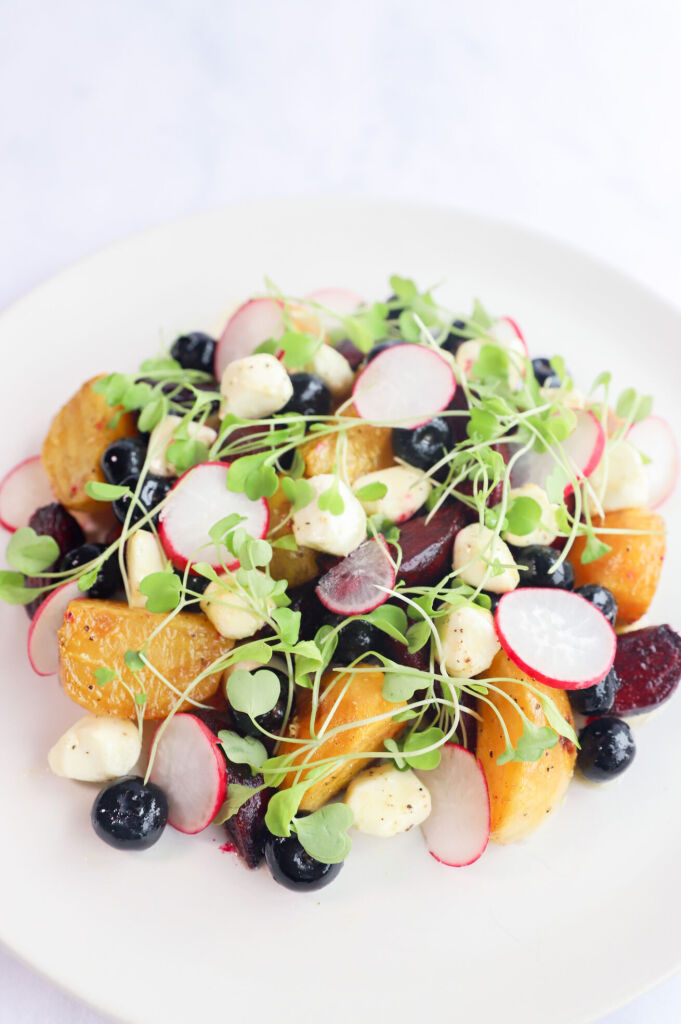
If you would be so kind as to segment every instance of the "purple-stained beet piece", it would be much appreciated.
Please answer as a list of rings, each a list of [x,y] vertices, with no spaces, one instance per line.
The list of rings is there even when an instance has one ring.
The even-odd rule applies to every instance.
[[[457,503],[442,507],[428,523],[426,515],[411,519],[401,526],[399,541],[403,555],[398,576],[408,586],[427,586],[443,578],[452,569],[451,562],[452,550],[455,536],[467,521],[466,509],[462,504]]]
[[[31,517],[28,524],[39,535],[52,537],[58,545],[60,550],[60,557],[49,570],[55,569],[61,557],[85,543],[85,537],[81,526],[71,514],[59,503],[53,503],[36,510]],[[25,606],[28,615],[32,619],[38,608],[49,594],[47,592]],[[54,582],[48,578],[36,577],[29,577],[26,581],[27,587],[41,587]]]
[[[348,339],[341,339],[334,347],[343,355],[350,365],[353,370],[356,370],[365,358],[365,353],[359,349]]]
[[[617,637],[617,648],[614,666],[620,682],[611,714],[622,716],[641,714],[652,710],[671,697],[681,680],[681,638],[668,624],[645,628],[621,634]]]
[[[225,822],[225,828],[228,836],[240,856],[249,868],[256,868],[264,857],[265,843],[268,833],[265,823],[267,807],[273,790],[268,788],[256,793],[240,807],[236,814]],[[227,760],[227,793],[231,784],[237,784],[257,788],[263,784],[263,775],[252,776],[248,767],[234,764]]]

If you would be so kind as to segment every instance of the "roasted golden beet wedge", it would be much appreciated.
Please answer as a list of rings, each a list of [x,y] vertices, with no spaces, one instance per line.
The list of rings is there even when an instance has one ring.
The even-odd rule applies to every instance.
[[[377,427],[361,422],[356,426],[347,430],[347,444],[344,464],[350,484],[364,474],[393,465],[395,461],[392,448],[390,428]],[[313,439],[302,446],[301,450],[305,463],[305,476],[310,477],[333,472],[338,459],[337,446],[338,434],[332,434],[317,440]],[[356,411],[353,406],[345,412],[345,416],[357,417]]]
[[[575,570],[575,588],[590,583],[600,584],[612,592],[618,604],[618,625],[627,625],[638,621],[647,611],[655,594],[659,581],[666,549],[665,524],[661,517],[648,509],[631,508],[607,513],[604,518],[594,518],[593,524],[597,531],[599,527],[623,530],[623,534],[603,534],[602,539],[612,549],[596,561],[583,565],[580,560],[586,541],[584,537],[577,538],[568,556]],[[637,533],[629,533],[625,531],[644,531]]]
[[[491,707],[480,700],[478,707],[481,717],[478,724],[476,753],[485,773],[489,791],[491,814],[491,838],[498,843],[508,843],[522,838],[534,830],[562,801],[573,774],[577,751],[573,743],[561,738],[555,747],[547,751],[535,762],[512,762],[499,766],[496,759],[505,751],[506,743],[500,722]],[[529,679],[501,650],[484,676],[491,678],[509,678],[513,681],[495,684],[505,691],[532,722],[540,727],[547,724],[541,703],[525,684],[529,683],[553,699],[559,711],[570,724],[573,720],[569,701],[566,692]],[[507,699],[490,691],[488,697],[500,713],[509,731],[511,742],[515,744],[523,729],[521,718]]]
[[[297,550],[274,548],[270,569],[271,575],[275,580],[286,579],[290,587],[298,587],[314,579],[319,573],[316,553],[309,548],[301,547]],[[269,529],[272,541],[292,533],[292,525],[290,520],[282,529],[276,529],[290,513],[291,506],[280,485],[278,489],[268,500],[270,515]]]
[[[404,727],[404,723],[395,723],[390,716],[371,724],[353,726],[330,737],[317,748],[312,759],[317,760],[352,754],[357,756],[342,762],[332,774],[312,784],[305,793],[300,806],[302,810],[314,811],[347,785],[351,778],[370,762],[372,758],[362,757],[363,753],[382,750],[384,739],[396,736]],[[326,732],[349,723],[362,721],[387,712],[396,715],[406,704],[388,702],[382,697],[383,673],[380,669],[368,669],[355,674],[326,728]],[[340,669],[325,673],[322,682],[321,696],[315,721],[317,731],[321,730],[349,677]],[[310,739],[311,691],[306,690],[298,698],[296,713],[289,723],[287,735],[295,739]],[[278,754],[290,753],[298,748],[285,740],[279,745]],[[297,779],[292,771],[283,782],[282,789],[291,786]]]
[[[124,413],[116,418],[121,409],[108,406],[103,396],[94,391],[94,385],[101,377],[95,377],[84,384],[54,417],[43,446],[42,460],[55,496],[67,509],[88,512],[100,512],[102,506],[87,495],[85,485],[92,481],[101,482],[105,480],[100,464],[102,456],[108,445],[119,438],[136,435],[135,418],[129,413]]]
[[[153,630],[166,616],[112,601],[82,599],[70,602],[59,635],[59,674],[65,692],[78,704],[90,712],[135,718],[134,700],[123,684],[135,692],[144,691],[147,698],[143,709],[145,718],[158,719],[169,715],[179,696],[171,690],[148,669],[142,669],[135,674],[126,666],[125,653],[141,649]],[[232,648],[232,642],[220,636],[205,616],[184,612],[176,615],[150,642],[146,654],[150,662],[180,693],[209,665]],[[218,688],[222,673],[216,672],[202,679],[192,691],[192,699],[199,700],[210,698]],[[100,688],[94,672],[103,665],[116,673],[116,677]],[[185,701],[180,710],[190,708]]]

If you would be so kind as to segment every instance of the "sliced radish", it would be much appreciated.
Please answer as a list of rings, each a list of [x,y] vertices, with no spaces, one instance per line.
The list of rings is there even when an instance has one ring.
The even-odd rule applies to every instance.
[[[55,498],[40,456],[34,456],[23,461],[8,472],[0,483],[0,525],[12,533],[19,528],[27,525],[32,514],[39,508],[54,502]]]
[[[427,422],[448,406],[454,395],[456,388],[455,372],[437,351],[415,343],[405,343],[384,350],[370,362],[357,378],[353,390],[354,405],[360,418],[392,423],[412,429]]]
[[[196,834],[208,826],[225,800],[226,790],[226,766],[217,738],[201,720],[192,714],[181,713],[175,715],[164,727],[157,746],[149,779],[163,790],[168,800],[168,823],[184,834]]]
[[[317,584],[316,593],[322,604],[332,612],[343,615],[356,615],[369,612],[387,601],[390,595],[378,587],[393,589],[396,578],[395,569],[389,557],[387,545],[382,536],[364,542],[322,576]]]
[[[34,671],[41,676],[49,676],[58,672],[59,660],[57,634],[63,622],[69,603],[74,600],[83,598],[87,595],[79,590],[77,582],[73,581],[63,585],[50,593],[39,606],[31,622],[28,634],[27,646],[29,660]]]
[[[579,480],[588,477],[596,468],[602,457],[605,446],[606,436],[602,424],[591,411],[578,410],[576,414],[577,423],[574,430],[561,446],[571,468]],[[545,489],[548,479],[558,463],[550,451],[538,452],[531,449],[514,462],[511,472],[511,484],[516,489],[532,482]],[[567,482],[563,496],[568,497],[573,491],[572,483]]]
[[[217,343],[215,354],[215,377],[220,380],[225,368],[230,362],[251,355],[256,347],[267,340],[280,337],[284,331],[283,305],[280,301],[269,298],[260,298],[247,301],[231,317]]]
[[[440,764],[433,770],[416,773],[429,790],[432,804],[431,814],[420,826],[430,853],[436,860],[448,866],[461,867],[474,863],[483,853],[488,845],[491,824],[489,795],[486,779],[480,763],[472,753],[459,745],[449,743],[443,747]]]
[[[184,570],[189,562],[208,562],[219,573],[224,565],[231,569],[239,564],[225,546],[217,547],[210,537],[209,530],[223,519],[235,513],[246,518],[241,525],[251,537],[262,539],[266,536],[269,524],[269,506],[264,498],[251,500],[245,494],[228,491],[226,484],[229,463],[209,462],[192,467],[176,482],[160,515],[159,534],[164,550],[177,569]]]
[[[493,326],[491,330],[492,335],[502,344],[506,343],[513,347],[520,341],[525,357],[529,358],[529,350],[523,334],[515,320],[508,316],[504,316],[499,318]]]
[[[532,678],[551,686],[569,690],[583,689],[595,685],[605,677],[613,665],[616,651],[616,637],[612,626],[598,609],[579,594],[560,589],[534,588],[520,588],[504,595],[497,606],[495,624],[502,647],[511,660]]]
[[[352,315],[359,307],[365,304],[364,298],[355,292],[337,287],[328,287],[311,292],[306,298],[320,305],[328,308],[329,312],[315,311],[320,318],[323,325],[327,330],[337,329],[343,325],[339,317]]]
[[[675,488],[679,471],[679,448],[674,434],[668,422],[659,416],[651,416],[640,422],[632,425],[627,434],[628,440],[644,455],[651,461],[645,465],[649,483],[649,498],[651,507],[656,508],[668,498]]]

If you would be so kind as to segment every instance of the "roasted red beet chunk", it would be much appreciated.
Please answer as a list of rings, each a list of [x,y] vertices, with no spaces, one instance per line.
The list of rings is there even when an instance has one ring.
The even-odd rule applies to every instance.
[[[257,793],[239,808],[238,812],[224,823],[227,835],[236,848],[238,854],[251,869],[257,867],[263,858],[265,850],[265,842],[268,832],[265,823],[265,817],[272,790],[267,788]],[[251,776],[250,770],[244,766],[235,765],[227,760],[227,787],[233,784],[238,784],[257,788],[263,784],[263,775]]]
[[[657,707],[671,696],[681,680],[681,638],[668,624],[641,629],[620,635],[617,641],[617,649],[614,666],[621,683],[611,713],[619,716],[645,713]]]
[[[85,539],[83,532],[79,524],[71,514],[59,503],[53,503],[36,510],[31,517],[28,524],[39,535],[52,537],[59,546],[61,556],[84,543]],[[37,598],[25,607],[30,619],[34,616],[38,608],[49,594],[45,593]],[[27,587],[38,587],[45,586],[53,582],[50,578],[31,577],[27,579]],[[57,561],[50,569],[54,571],[57,567]]]
[[[467,523],[466,508],[460,504],[452,504],[439,510],[427,524],[425,516],[414,518],[405,523],[400,530],[400,543],[403,555],[398,576],[409,586],[423,586],[430,585],[439,580],[451,571],[451,558],[455,535]]]

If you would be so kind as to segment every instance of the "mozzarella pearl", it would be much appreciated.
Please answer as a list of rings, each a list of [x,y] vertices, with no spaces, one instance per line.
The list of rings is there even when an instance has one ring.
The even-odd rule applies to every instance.
[[[593,474],[589,478],[589,482],[604,512],[617,511],[625,508],[646,507],[649,500],[649,487],[645,467],[639,451],[629,442],[623,439],[608,446],[604,455]],[[591,498],[590,505],[592,512],[598,511],[595,502]]]
[[[258,353],[228,364],[224,371],[221,381],[221,394],[225,397],[221,411],[223,416],[228,412],[245,419],[259,419],[268,417],[286,405],[293,393],[293,387],[283,364],[270,354]]]
[[[153,474],[161,476],[173,476],[178,474],[176,468],[168,459],[168,450],[174,438],[174,435],[182,423],[182,418],[175,415],[168,415],[161,420],[151,432],[149,442],[149,451],[151,455],[149,466],[149,471]],[[209,447],[213,444],[217,437],[217,432],[210,427],[192,422],[185,424],[188,437],[204,443]]]
[[[493,531],[478,522],[465,527],[456,535],[453,553],[453,567],[461,581],[473,587],[481,587],[493,593],[505,593],[516,588],[519,583],[519,573],[506,543],[494,535]],[[494,562],[507,567],[498,571],[494,569]]]
[[[86,782],[102,782],[129,774],[139,759],[141,748],[141,740],[139,730],[135,724],[128,720],[111,716],[96,716],[88,715],[79,720],[64,733],[48,753],[48,763],[53,773],[60,776]]]
[[[319,508],[318,500],[320,495],[329,490],[335,479],[332,474],[324,474],[308,479],[315,495],[311,502],[293,515],[292,523],[294,536],[298,545],[338,556],[345,556],[358,547],[366,537],[366,515],[361,504],[344,483],[338,482],[338,491],[344,503],[344,510],[338,516]]]
[[[359,831],[369,835],[388,838],[409,830],[425,821],[431,811],[431,797],[425,785],[411,770],[400,772],[391,763],[369,768],[359,773],[349,784],[344,801],[352,809],[354,816],[354,826]]]
[[[384,484],[387,489],[386,493],[382,498],[373,500],[360,500],[367,515],[380,514],[386,517],[394,523],[401,523],[411,518],[427,499],[432,489],[430,481],[418,470],[412,467],[395,466],[365,474],[355,481],[352,488],[356,492],[366,486],[376,483]]]
[[[201,609],[223,637],[236,640],[252,636],[264,626],[266,619],[264,610],[255,610],[244,595],[238,591],[233,577],[227,574],[222,574],[206,588],[200,604]],[[268,611],[274,607],[274,603],[268,600],[267,605]],[[254,569],[263,579],[266,575]]]
[[[354,373],[348,361],[339,351],[329,344],[323,344],[316,352],[311,362],[305,368],[306,372],[314,374],[320,378],[329,390],[334,399],[341,400],[349,394],[354,382]]]
[[[446,617],[437,620],[437,627],[443,651],[444,666],[450,675],[457,678],[472,678],[489,668],[500,647],[491,612],[474,605],[465,605],[451,611]]]
[[[542,488],[535,484],[528,484],[519,488],[511,488],[510,493],[510,498],[523,497],[529,497],[538,503],[542,510],[540,522],[536,529],[526,535],[517,535],[507,530],[502,536],[507,543],[520,547],[534,545],[550,546],[556,538],[559,531],[556,516],[557,506],[549,501],[547,494]]]
[[[132,534],[126,545],[126,564],[130,593],[129,603],[131,607],[145,607],[147,598],[139,591],[140,584],[145,577],[153,573],[164,571],[167,563],[162,548],[152,533],[142,529]]]

